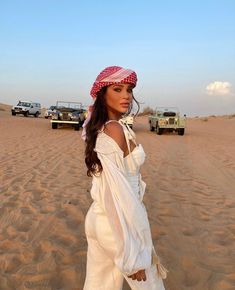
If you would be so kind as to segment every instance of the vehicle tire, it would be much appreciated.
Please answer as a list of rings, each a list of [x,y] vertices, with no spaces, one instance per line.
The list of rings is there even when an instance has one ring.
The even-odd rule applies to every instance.
[[[152,133],[155,129],[151,124],[150,122],[150,130]]]
[[[183,136],[185,131],[185,129],[184,128],[180,128],[179,130],[178,128],[178,135]]]
[[[75,124],[74,126],[74,130],[77,131],[79,131],[80,127],[80,125],[79,124]]]
[[[14,112],[12,112],[12,116],[16,116],[16,113]]]
[[[58,123],[52,123],[52,129],[57,129],[58,127]]]
[[[29,112],[27,110],[24,114],[25,117],[28,117],[29,116]]]
[[[39,117],[39,112],[36,112],[34,116],[35,116],[35,118]]]
[[[45,119],[48,119],[48,116],[45,116]]]
[[[84,123],[85,120],[83,120],[79,119],[79,126],[82,127]]]
[[[158,135],[162,135],[163,131],[163,128],[161,128],[157,127],[156,130]]]

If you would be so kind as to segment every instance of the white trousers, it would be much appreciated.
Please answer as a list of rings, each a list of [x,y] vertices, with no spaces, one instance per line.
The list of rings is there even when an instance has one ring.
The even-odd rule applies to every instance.
[[[149,269],[146,269],[146,281],[140,281],[130,279],[118,269],[114,263],[114,258],[116,250],[115,245],[115,241],[113,237],[111,229],[106,216],[101,212],[97,212],[97,210],[92,205],[86,216],[85,228],[88,244],[86,278],[83,290],[122,290],[123,282],[125,278],[127,282],[132,290],[165,290],[162,280],[157,273],[156,266],[152,265]]]

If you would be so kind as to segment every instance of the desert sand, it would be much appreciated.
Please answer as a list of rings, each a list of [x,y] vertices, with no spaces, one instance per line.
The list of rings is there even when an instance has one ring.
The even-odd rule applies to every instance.
[[[84,162],[84,144],[81,138],[81,131],[75,131],[70,128],[51,129],[49,120],[31,117],[11,116],[6,106],[4,111],[0,111],[0,284],[0,290],[82,290],[85,274],[87,246],[84,231],[84,218],[92,201],[89,192],[91,185],[91,179],[87,177]],[[138,141],[142,144],[147,155],[146,161],[142,169],[143,178],[147,184],[145,203],[148,211],[154,243],[163,263],[169,270],[168,277],[165,281],[166,290],[235,290],[235,118],[224,116],[220,117],[196,118],[188,119],[185,135],[167,134],[159,136],[154,132],[149,131],[147,117],[137,117],[134,127]],[[124,290],[129,289],[125,283]]]

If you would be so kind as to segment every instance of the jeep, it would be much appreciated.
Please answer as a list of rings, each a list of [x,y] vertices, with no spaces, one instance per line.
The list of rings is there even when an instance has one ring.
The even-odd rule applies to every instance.
[[[158,135],[164,134],[162,133],[165,132],[172,132],[174,131],[178,133],[178,135],[179,135],[183,136],[185,132],[186,120],[186,115],[183,116],[185,117],[181,117],[178,108],[174,107],[157,107],[155,111],[148,119],[150,130],[151,131],[155,131],[155,129]]]
[[[40,103],[36,103],[29,101],[19,101],[17,105],[12,107],[11,112],[12,112],[12,116],[14,116],[18,114],[22,114],[26,117],[28,117],[29,115],[33,115],[38,118],[41,113],[41,107]]]
[[[75,130],[79,130],[79,129],[83,124],[85,120],[85,109],[83,109],[82,104],[83,103],[77,102],[73,102],[57,101],[56,106],[56,107],[53,111],[51,117],[51,121],[52,129],[56,129],[60,126],[62,126],[65,124],[73,126]]]

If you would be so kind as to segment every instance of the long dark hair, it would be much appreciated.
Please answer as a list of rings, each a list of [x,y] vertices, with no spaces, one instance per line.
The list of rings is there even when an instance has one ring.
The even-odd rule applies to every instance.
[[[85,161],[87,168],[87,176],[92,177],[90,176],[99,174],[102,170],[102,166],[100,161],[97,156],[97,154],[94,150],[96,144],[96,140],[98,135],[98,132],[109,119],[108,117],[108,113],[105,96],[107,91],[107,87],[108,86],[104,87],[97,93],[97,97],[94,103],[91,118],[86,127],[86,137],[85,144],[86,142],[85,155]],[[136,115],[138,114],[140,105],[133,95],[133,99],[137,105],[138,109]],[[133,104],[131,104],[130,108],[126,114],[128,114],[132,111]]]

